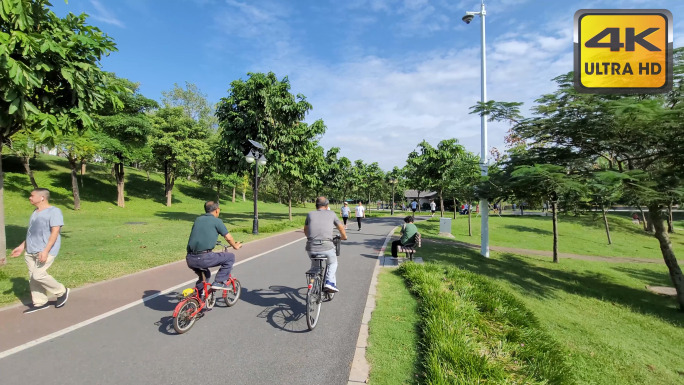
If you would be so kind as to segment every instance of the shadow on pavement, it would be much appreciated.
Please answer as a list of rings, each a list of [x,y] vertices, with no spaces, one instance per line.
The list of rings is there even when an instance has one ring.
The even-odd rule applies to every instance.
[[[306,294],[306,287],[296,288],[275,285],[265,289],[258,289],[250,290],[243,287],[242,291],[241,300],[264,308],[256,317],[263,318],[271,325],[275,328],[294,333],[308,332],[305,316],[306,308],[305,302]]]

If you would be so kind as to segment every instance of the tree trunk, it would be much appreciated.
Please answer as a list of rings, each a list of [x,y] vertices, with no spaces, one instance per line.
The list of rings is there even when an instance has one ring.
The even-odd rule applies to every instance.
[[[440,217],[443,217],[444,215],[444,204],[442,192],[440,189],[439,200],[440,198]]]
[[[172,194],[173,186],[175,182],[175,177],[173,176],[169,166],[168,167],[168,162],[165,162],[165,188],[166,206],[169,207],[172,205]]]
[[[115,163],[114,167],[116,183],[117,183],[117,205],[120,207],[125,207],[124,188],[125,181],[124,180],[124,166],[122,161],[118,162],[120,163]]]
[[[524,215],[523,206],[521,202],[520,204],[520,208],[519,206],[520,210],[520,215],[522,216]]]
[[[216,189],[216,203],[219,204],[220,204],[220,191],[221,183],[219,182],[217,182]]]
[[[150,181],[150,171],[148,170],[146,170],[147,181]]]
[[[22,163],[33,187],[34,189],[39,187],[38,186],[34,178],[34,176],[29,163],[30,157],[28,156],[22,156],[21,159],[22,159]]]
[[[645,214],[641,206],[639,205],[637,205],[642,217],[642,222],[644,231],[648,231],[647,223],[647,219]]]
[[[652,234],[656,233],[655,232],[655,229],[653,221],[656,220],[656,219],[652,217],[652,214],[649,206],[649,216],[646,231]]]
[[[78,165],[76,159],[72,159],[68,157],[69,162],[71,166],[71,174],[72,190],[74,201],[74,210],[80,210],[80,198],[78,180]]]
[[[553,263],[559,263],[558,256],[558,244],[557,215],[557,200],[552,200],[551,203],[552,212],[553,232]]]
[[[242,193],[242,199],[244,203],[246,200],[245,191],[244,187]]]
[[[288,202],[288,209],[289,221],[292,221],[292,208],[291,204],[292,200],[291,188],[288,184],[287,188]]]
[[[601,209],[602,207],[602,212],[604,223],[605,228],[609,245],[613,243],[612,242],[610,234],[609,225],[607,219],[606,211],[604,206],[602,204]]]
[[[7,248],[6,239],[5,221],[4,212],[4,174],[2,166],[2,153],[3,139],[0,135],[0,267],[6,263],[6,252]]]
[[[232,193],[232,203],[235,203],[236,197],[236,188],[237,187],[233,186]]]
[[[471,217],[471,210],[472,212],[471,202],[468,202],[468,235],[471,236],[472,236]]]
[[[82,160],[81,159],[80,166],[80,177],[79,175],[80,185],[82,189],[83,187],[83,176],[85,175],[86,171],[86,163]]]
[[[672,206],[672,201],[671,201],[669,202],[668,203],[667,224],[667,230],[669,234],[674,233],[673,221]]]
[[[371,210],[371,196],[369,191],[368,198],[367,210],[370,214]]]
[[[653,224],[655,231],[655,237],[659,242],[661,251],[666,265],[667,265],[672,282],[676,290],[678,303],[681,310],[684,310],[684,276],[675,256],[671,242],[663,224],[663,220],[661,210],[657,204],[648,205],[650,219]]]
[[[458,210],[457,207],[457,202],[455,198],[453,198],[454,208],[453,219],[456,219],[457,211]]]

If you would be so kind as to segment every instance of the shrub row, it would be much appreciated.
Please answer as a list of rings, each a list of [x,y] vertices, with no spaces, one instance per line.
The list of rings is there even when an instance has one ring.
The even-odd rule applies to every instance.
[[[408,283],[409,289],[419,300],[422,367],[421,382],[432,384],[477,384],[481,383],[552,384],[570,384],[574,382],[563,352],[552,338],[542,330],[533,314],[518,300],[488,278],[453,267],[434,264],[420,265],[412,263],[406,263],[400,267],[400,273]]]

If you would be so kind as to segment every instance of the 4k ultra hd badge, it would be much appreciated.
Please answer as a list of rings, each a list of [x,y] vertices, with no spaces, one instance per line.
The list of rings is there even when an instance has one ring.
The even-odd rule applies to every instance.
[[[660,9],[638,10],[603,10],[580,10],[575,13],[574,20],[574,86],[577,91],[583,93],[663,93],[671,90],[673,75],[673,27],[671,11]]]

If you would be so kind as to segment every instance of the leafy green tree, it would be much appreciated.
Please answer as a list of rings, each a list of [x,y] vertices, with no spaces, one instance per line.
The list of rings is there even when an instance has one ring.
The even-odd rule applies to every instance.
[[[206,94],[202,93],[195,83],[185,82],[185,90],[176,83],[171,91],[162,91],[162,104],[166,107],[182,107],[185,114],[203,126],[210,130],[215,131],[217,127],[217,120],[213,106],[208,102]]]
[[[107,88],[107,79],[98,64],[102,57],[116,50],[113,40],[96,28],[87,24],[85,15],[77,16],[70,14],[61,19],[48,8],[51,4],[46,0],[0,0],[0,91],[0,153],[4,142],[16,133],[28,129],[38,132],[48,143],[55,134],[90,128],[93,124],[89,114],[101,106],[108,99],[117,104],[117,99]],[[0,250],[6,250],[6,242],[4,220],[4,177],[0,158]],[[1,254],[0,263],[5,258]]]
[[[512,181],[515,190],[527,197],[531,197],[538,201],[550,201],[552,213],[553,237],[553,262],[558,263],[558,247],[557,212],[559,197],[571,190],[578,190],[582,189],[582,185],[575,177],[568,175],[566,171],[563,167],[549,164],[540,164],[532,166],[521,166],[516,168],[512,175]]]
[[[623,194],[624,186],[623,181],[628,177],[624,174],[612,171],[596,172],[587,181],[586,185],[592,198],[594,204],[601,208],[604,225],[606,232],[608,244],[612,244],[612,240],[610,234],[610,230],[606,213],[606,209],[619,200]]]
[[[206,129],[185,114],[181,107],[165,107],[157,110],[153,116],[154,129],[150,138],[150,146],[157,161],[165,176],[165,197],[167,206],[172,206],[172,194],[176,178],[189,175],[192,171],[191,162],[207,163],[211,156],[210,148],[206,141],[208,133]]]
[[[325,174],[325,164],[323,150],[316,139],[324,134],[326,128],[321,119],[311,125],[301,122],[290,128],[289,135],[283,137],[283,145],[279,146],[279,150],[270,152],[275,157],[275,161],[271,168],[284,183],[287,195],[289,220],[292,221],[292,204],[293,190],[297,186],[315,189],[323,185],[320,176]]]
[[[98,149],[98,145],[91,131],[87,131],[82,134],[70,134],[62,136],[59,140],[59,152],[66,157],[70,164],[71,174],[72,191],[74,202],[74,210],[80,210],[80,194],[78,182],[78,171],[82,169],[82,165],[88,160],[92,159]]]
[[[533,144],[530,148],[530,153],[545,162],[588,173],[592,172],[589,167],[602,159],[606,162],[609,170],[628,174],[631,179],[626,179],[631,198],[646,205],[649,213],[649,225],[654,227],[653,234],[658,241],[673,284],[677,291],[677,298],[680,308],[684,309],[684,277],[677,261],[665,226],[663,210],[672,200],[672,193],[681,189],[680,181],[684,170],[681,166],[684,162],[684,143],[681,139],[684,119],[684,109],[682,105],[682,78],[684,74],[684,48],[679,48],[674,51],[676,84],[672,92],[666,95],[601,95],[579,94],[574,90],[572,73],[555,78],[558,88],[554,93],[542,96],[533,110],[538,116],[515,125],[513,129],[520,138]]]
[[[417,190],[418,201],[420,201],[420,193],[429,190],[430,181],[426,174],[429,172],[429,160],[428,162],[430,148],[422,147],[419,152],[415,150],[409,153],[404,170],[404,175],[407,181],[407,185],[411,189]]]
[[[109,74],[110,83],[119,89],[117,94],[122,106],[118,106],[112,103],[107,103],[99,110],[95,120],[98,126],[96,138],[100,145],[100,153],[105,159],[113,164],[113,172],[117,187],[117,205],[125,208],[125,171],[124,166],[131,163],[134,159],[136,152],[147,144],[147,139],[152,127],[151,120],[147,113],[158,106],[156,101],[146,98],[138,92],[139,84],[123,78],[118,78],[113,74]]]
[[[36,152],[37,141],[39,140],[37,133],[28,130],[15,133],[9,140],[9,152],[20,158],[26,173],[34,189],[38,187],[34,177],[33,172],[30,166],[30,160]]]
[[[454,206],[454,220],[456,217],[456,212],[458,209],[457,201],[463,202],[467,204],[471,207],[473,201],[477,199],[476,187],[480,181],[479,157],[467,151],[459,151],[450,166],[446,171],[446,178],[449,182],[445,187],[447,195],[452,197]],[[469,236],[472,236],[472,218],[471,211],[469,208],[468,213],[468,230]]]
[[[278,165],[275,161],[280,153],[287,153],[289,149],[283,148],[296,139],[290,137],[298,124],[304,120],[306,114],[312,107],[301,93],[295,96],[289,92],[291,87],[287,76],[279,81],[274,73],[270,72],[268,74],[258,73],[248,73],[249,77],[246,81],[241,79],[231,82],[228,97],[222,98],[217,107],[216,115],[218,119],[222,151],[220,155],[229,172],[241,172],[248,168],[244,158],[251,148],[249,140],[257,141],[265,147],[265,156],[269,162],[264,169],[264,173],[268,173],[270,169]]]

